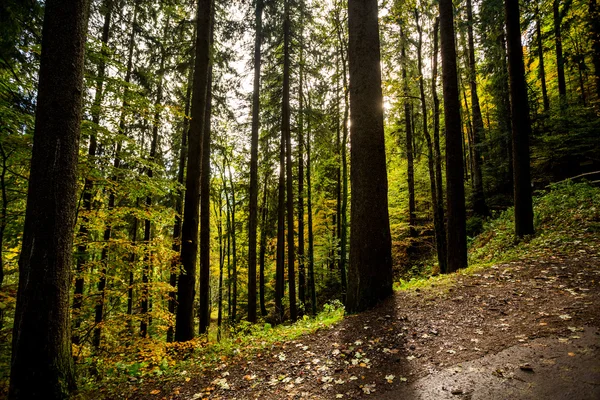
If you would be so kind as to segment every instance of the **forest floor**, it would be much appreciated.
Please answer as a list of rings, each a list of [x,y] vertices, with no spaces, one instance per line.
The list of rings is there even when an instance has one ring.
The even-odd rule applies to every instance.
[[[515,261],[481,267],[456,274],[447,279],[400,291],[375,309],[361,314],[346,316],[340,323],[294,340],[278,342],[263,351],[250,354],[241,351],[232,357],[224,357],[221,364],[164,378],[150,378],[140,382],[123,383],[118,389],[119,397],[134,399],[339,399],[373,398],[384,399],[543,399],[600,399],[600,236],[595,232],[581,232],[555,246],[551,243]]]

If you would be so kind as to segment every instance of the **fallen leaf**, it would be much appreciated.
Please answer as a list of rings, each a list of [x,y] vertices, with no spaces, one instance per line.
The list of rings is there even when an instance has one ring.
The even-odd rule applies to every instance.
[[[156,390],[152,390],[150,393],[151,395],[155,395],[160,393],[160,390],[158,389],[154,389]]]
[[[394,375],[389,375],[385,376],[386,381],[389,383],[393,383],[393,381],[395,377]]]

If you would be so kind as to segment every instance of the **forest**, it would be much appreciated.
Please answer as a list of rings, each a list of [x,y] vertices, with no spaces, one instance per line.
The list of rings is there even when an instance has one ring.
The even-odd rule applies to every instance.
[[[0,395],[10,399],[125,398],[358,398],[389,393],[419,399],[410,385],[427,376],[426,358],[438,370],[531,340],[571,336],[599,349],[596,329],[600,326],[600,61],[600,12],[596,0],[164,0],[3,0],[0,7]],[[453,336],[451,327],[477,350],[448,346],[442,335]],[[570,398],[597,398],[599,374],[595,385],[581,386]],[[581,352],[583,368],[598,371],[600,357]],[[443,390],[453,399],[471,393],[463,387]],[[497,316],[485,311],[524,301]],[[516,372],[525,374],[539,368],[526,362]],[[515,398],[554,398],[551,384],[546,394]],[[295,376],[291,365],[305,365],[307,371]],[[527,324],[526,309],[542,316]],[[418,352],[422,345],[432,351],[430,359]],[[507,292],[519,293],[496,305]],[[429,391],[430,398],[447,398]]]

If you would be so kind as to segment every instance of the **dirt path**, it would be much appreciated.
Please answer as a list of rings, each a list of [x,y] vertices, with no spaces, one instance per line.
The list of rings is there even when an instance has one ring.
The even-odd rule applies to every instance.
[[[600,245],[574,241],[562,254],[548,252],[544,258],[496,265],[478,274],[456,276],[456,284],[398,293],[375,310],[346,318],[338,325],[291,342],[281,343],[262,353],[250,356],[242,353],[213,370],[208,370],[197,376],[184,375],[168,382],[147,382],[143,385],[133,384],[123,390],[123,397],[157,399],[330,399],[343,398],[422,399],[465,398],[480,399],[523,398],[600,399]]]

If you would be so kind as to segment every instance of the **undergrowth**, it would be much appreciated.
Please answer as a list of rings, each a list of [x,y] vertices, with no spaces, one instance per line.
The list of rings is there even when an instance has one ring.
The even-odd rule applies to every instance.
[[[235,328],[224,331],[220,341],[209,339],[216,335],[211,334],[183,343],[166,343],[162,340],[154,339],[141,340],[132,347],[114,350],[113,354],[104,354],[85,357],[79,362],[78,369],[80,384],[79,399],[88,399],[101,388],[109,390],[125,382],[141,382],[149,378],[161,377],[161,380],[167,380],[171,377],[184,376],[193,372],[214,368],[239,356],[248,359],[253,358],[262,351],[275,345],[280,342],[293,340],[303,335],[313,333],[336,323],[344,318],[344,307],[338,300],[324,305],[323,311],[314,317],[305,316],[294,324],[273,326],[268,323],[261,324],[239,323]]]
[[[527,258],[535,258],[566,250],[573,246],[600,235],[600,189],[587,183],[574,183],[569,180],[549,186],[547,191],[539,193],[533,198],[535,235],[518,240],[514,237],[514,208],[510,208],[484,223],[483,232],[474,238],[470,238],[468,251],[469,267],[458,274],[470,274],[495,264]],[[414,289],[434,285],[450,285],[456,280],[456,275],[432,275],[433,268],[429,268],[426,275],[417,276],[409,280],[401,280],[394,285],[396,290]]]

